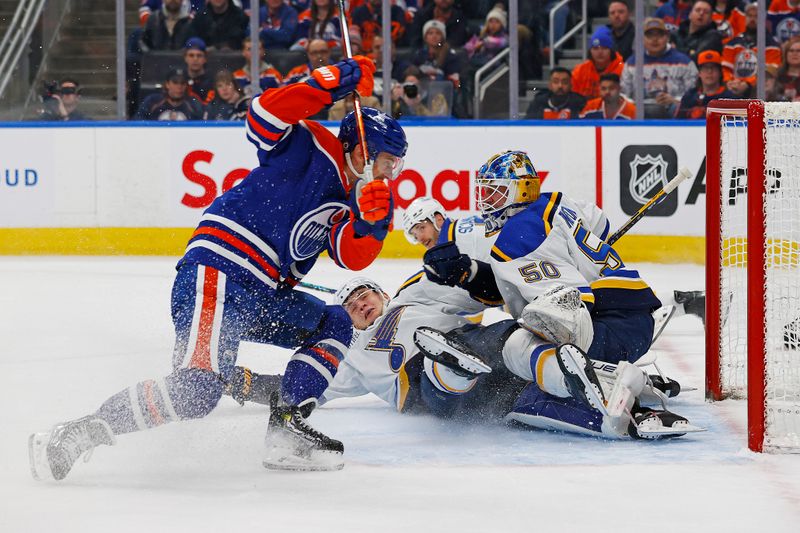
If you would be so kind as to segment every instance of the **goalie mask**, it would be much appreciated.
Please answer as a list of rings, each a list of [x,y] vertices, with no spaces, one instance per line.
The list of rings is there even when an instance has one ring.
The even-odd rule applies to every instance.
[[[483,216],[485,224],[486,236],[490,236],[499,231],[508,219],[538,199],[540,192],[540,179],[531,161],[526,153],[521,151],[507,151],[493,156],[480,168],[476,180],[476,192],[477,206]]]
[[[422,222],[426,221],[430,221],[437,232],[441,230],[441,227],[437,225],[435,215],[438,213],[446,218],[446,214],[442,205],[437,201],[430,197],[421,197],[414,200],[405,211],[402,218],[404,233],[407,239],[412,244],[420,244],[412,232],[413,227]]]

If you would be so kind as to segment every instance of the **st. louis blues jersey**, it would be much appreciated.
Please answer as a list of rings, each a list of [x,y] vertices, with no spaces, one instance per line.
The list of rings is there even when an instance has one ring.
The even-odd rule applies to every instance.
[[[401,412],[419,402],[420,381],[424,375],[423,358],[414,343],[414,331],[421,326],[428,326],[446,332],[469,323],[465,318],[421,306],[398,305],[393,301],[382,317],[366,330],[358,332],[344,360],[339,364],[338,371],[333,381],[322,396],[321,402],[343,397],[352,397],[372,393],[394,406]]]
[[[382,244],[371,236],[355,238],[346,199],[350,186],[344,171],[343,148],[338,139],[317,122],[302,119],[315,113],[331,102],[330,94],[303,83],[291,86],[267,91],[252,101],[246,122],[247,138],[256,146],[260,164],[240,183],[215,200],[205,212],[187,247],[183,262],[205,264],[226,272],[229,278],[247,287],[276,289],[280,285],[294,286],[311,268],[322,251],[327,249],[332,259],[341,267],[359,270],[370,264],[380,251]]]
[[[424,271],[420,271],[404,282],[398,290],[393,303],[400,304],[418,304],[427,305],[446,313],[466,315],[473,315],[481,312],[488,307],[501,305],[503,301],[476,300],[467,291],[457,287],[451,287],[435,283],[426,278]],[[467,255],[472,259],[488,263],[490,259],[490,252],[496,236],[486,237],[483,221],[480,217],[475,216],[462,219],[447,219],[443,222],[437,243],[455,242],[460,252]]]
[[[614,249],[604,241],[608,233],[608,223],[599,208],[590,204],[580,204],[557,192],[543,193],[538,200],[509,219],[502,228],[491,251],[491,264],[501,293],[512,315],[518,318],[525,305],[556,285],[564,285],[578,288],[589,310],[630,309],[654,310],[661,305],[651,289],[640,277],[637,271],[628,268]]]

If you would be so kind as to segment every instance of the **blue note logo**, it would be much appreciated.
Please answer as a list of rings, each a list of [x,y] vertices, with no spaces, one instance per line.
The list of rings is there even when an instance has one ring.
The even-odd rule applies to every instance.
[[[336,224],[342,221],[347,215],[348,209],[344,204],[336,203],[327,203],[304,215],[294,226],[290,235],[290,254],[294,260],[301,261],[313,257],[325,248],[326,242],[331,228]]]

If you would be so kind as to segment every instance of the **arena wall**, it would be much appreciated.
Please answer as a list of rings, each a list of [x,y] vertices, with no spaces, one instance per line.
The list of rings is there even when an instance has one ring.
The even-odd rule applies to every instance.
[[[0,125],[0,254],[180,255],[199,216],[217,195],[235,185],[257,162],[254,148],[245,138],[241,124],[177,125],[113,123],[56,127],[17,123]],[[398,216],[415,196],[431,194],[457,217],[476,213],[472,185],[477,170],[490,155],[508,149],[527,150],[544,180],[542,190],[558,190],[577,198],[595,201],[607,212],[614,228],[620,225],[684,165],[694,175],[615,246],[628,261],[703,262],[705,219],[705,131],[701,123],[659,122],[620,123],[582,122],[547,123],[486,121],[462,124],[448,121],[406,126],[410,146],[403,173],[394,183]],[[382,257],[421,257],[421,250],[408,244],[398,229],[388,237]]]

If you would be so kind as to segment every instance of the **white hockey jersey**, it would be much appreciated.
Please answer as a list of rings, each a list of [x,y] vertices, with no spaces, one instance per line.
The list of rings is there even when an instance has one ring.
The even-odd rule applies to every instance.
[[[320,404],[336,398],[360,396],[371,392],[401,411],[412,402],[409,398],[417,396],[423,368],[423,359],[414,343],[413,336],[416,329],[424,325],[447,332],[468,323],[467,318],[441,312],[427,306],[410,306],[396,304],[393,300],[384,314],[371,326],[363,331],[359,331],[344,359],[340,364],[333,381],[320,399]]]
[[[608,236],[608,221],[600,209],[591,204],[573,201],[559,192],[543,193],[538,200],[509,219],[502,228],[491,251],[491,265],[502,296],[512,315],[517,318],[526,304],[556,285],[565,285],[578,288],[589,310],[624,309],[646,309],[651,311],[661,305],[650,288],[640,277],[637,271],[627,268],[617,252],[603,240]]]
[[[421,269],[401,285],[396,294],[393,303],[399,305],[419,304],[433,307],[446,313],[457,314],[465,316],[480,313],[488,307],[501,305],[502,301],[480,301],[471,297],[468,292],[460,288],[441,285],[430,281]],[[442,226],[437,244],[455,241],[459,251],[472,259],[488,263],[490,259],[490,253],[496,237],[486,237],[483,220],[476,216],[462,219],[445,220]]]

